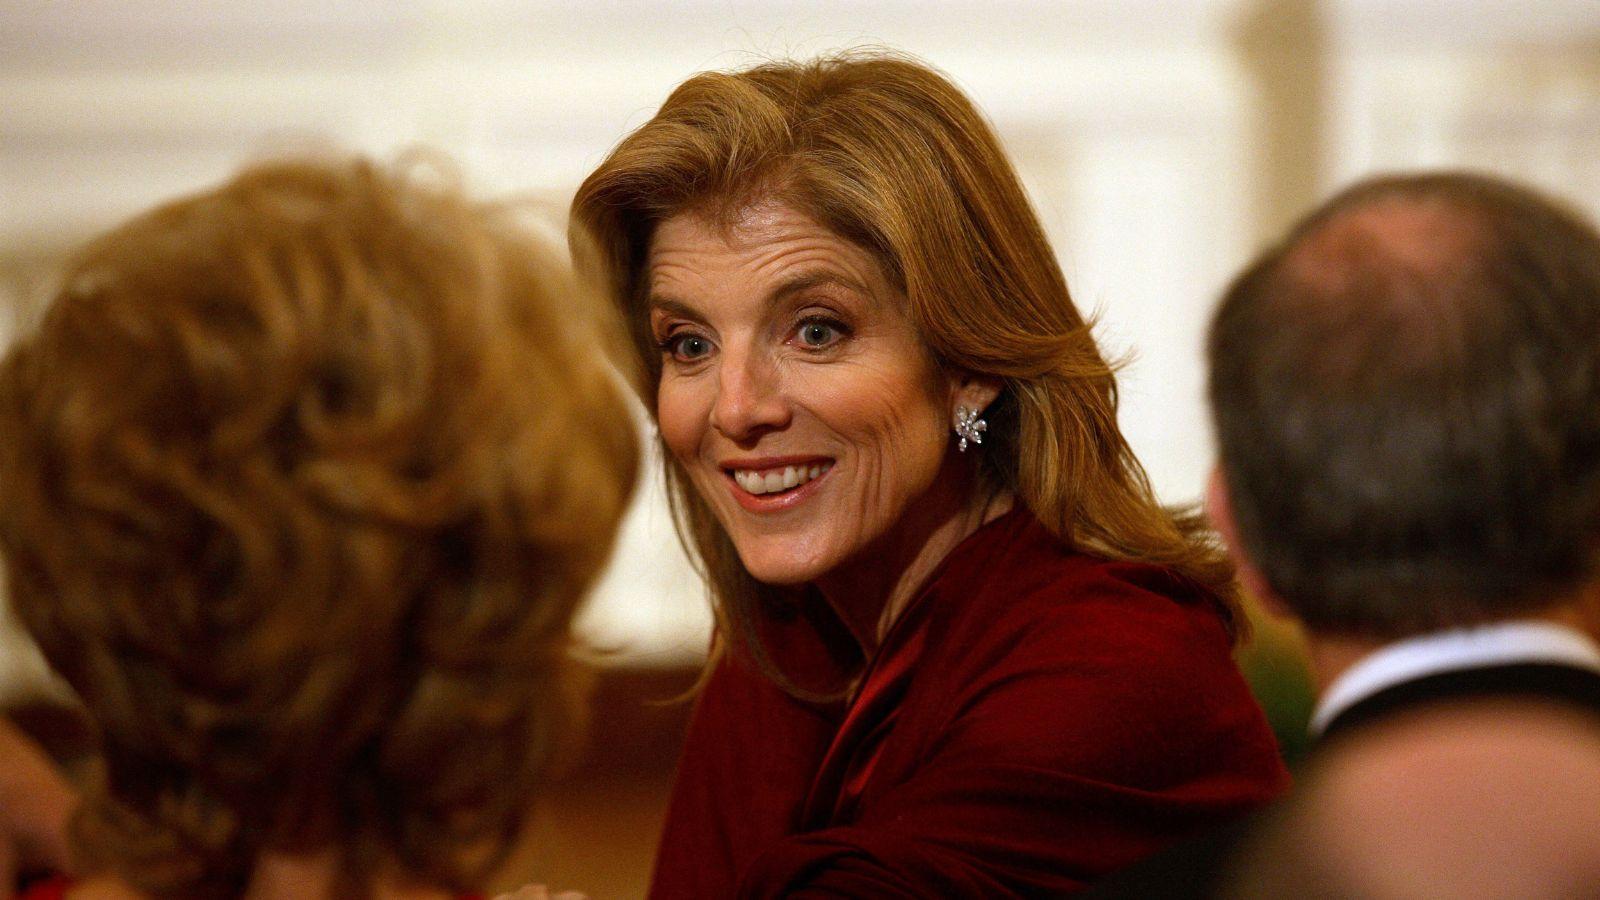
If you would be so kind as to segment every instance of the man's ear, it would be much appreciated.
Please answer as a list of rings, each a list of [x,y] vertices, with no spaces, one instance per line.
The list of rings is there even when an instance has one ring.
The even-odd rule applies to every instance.
[[[1280,618],[1297,619],[1292,610],[1274,591],[1264,575],[1250,558],[1239,537],[1230,494],[1223,471],[1219,465],[1214,467],[1208,480],[1205,501],[1206,514],[1220,535],[1235,566],[1238,580],[1244,589],[1263,609]]]
[[[997,399],[1003,387],[1003,380],[996,376],[957,371],[951,374],[951,406],[950,413],[953,419],[957,407],[964,406],[981,412]]]

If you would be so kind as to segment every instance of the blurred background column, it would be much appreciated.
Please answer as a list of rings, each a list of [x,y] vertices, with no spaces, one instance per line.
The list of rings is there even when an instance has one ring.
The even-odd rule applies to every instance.
[[[1241,11],[1236,42],[1252,95],[1250,125],[1252,231],[1256,241],[1266,241],[1279,234],[1321,198],[1326,188],[1324,164],[1326,153],[1325,128],[1326,93],[1329,87],[1325,13],[1319,0],[1253,0]]]

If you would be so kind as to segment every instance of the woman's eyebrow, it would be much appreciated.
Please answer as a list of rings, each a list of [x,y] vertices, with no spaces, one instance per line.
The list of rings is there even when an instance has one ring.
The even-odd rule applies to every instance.
[[[837,272],[829,270],[817,270],[798,273],[777,284],[768,294],[768,304],[774,304],[815,287],[827,285],[835,285],[858,294],[865,295],[869,293],[865,287],[854,279]]]
[[[798,273],[780,282],[767,293],[766,304],[772,306],[803,292],[821,286],[833,285],[864,296],[870,296],[866,287],[854,279],[837,272],[825,270]],[[645,305],[647,313],[659,312],[701,323],[705,322],[705,315],[689,302],[665,295],[652,293],[647,296]]]
[[[658,310],[668,314],[698,322],[704,322],[704,316],[689,303],[669,297],[652,294],[647,299],[647,311],[653,313]]]

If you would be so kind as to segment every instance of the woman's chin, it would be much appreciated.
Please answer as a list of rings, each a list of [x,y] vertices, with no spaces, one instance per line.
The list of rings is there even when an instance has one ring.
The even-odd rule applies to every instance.
[[[806,585],[815,581],[816,577],[807,570],[796,567],[785,567],[763,568],[751,567],[747,565],[750,574],[757,582],[774,587],[797,587]]]
[[[793,587],[812,583],[825,573],[827,567],[816,557],[798,557],[792,554],[765,552],[758,550],[747,551],[740,548],[740,558],[746,569],[755,580],[763,584],[780,587]]]

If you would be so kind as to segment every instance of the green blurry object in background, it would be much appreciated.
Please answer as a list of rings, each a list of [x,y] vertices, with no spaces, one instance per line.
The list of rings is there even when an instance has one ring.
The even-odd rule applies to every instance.
[[[1308,666],[1302,637],[1297,626],[1291,622],[1268,614],[1252,598],[1245,597],[1244,606],[1251,628],[1252,638],[1238,651],[1238,662],[1254,694],[1266,713],[1285,760],[1292,767],[1303,757],[1310,744],[1307,729],[1315,699],[1315,687]]]

